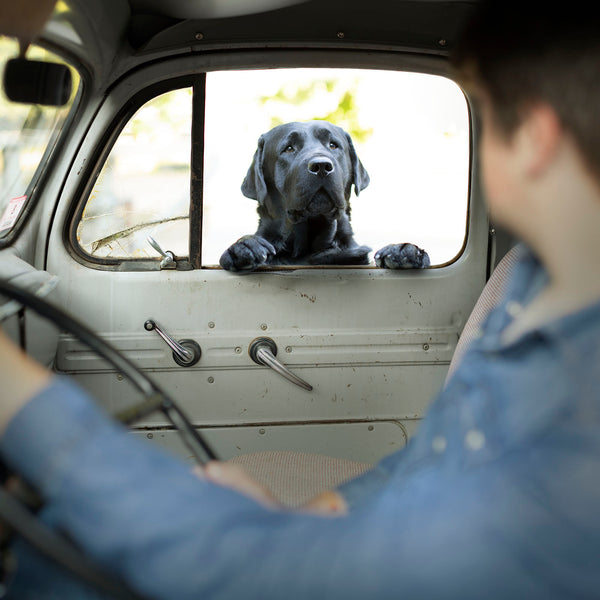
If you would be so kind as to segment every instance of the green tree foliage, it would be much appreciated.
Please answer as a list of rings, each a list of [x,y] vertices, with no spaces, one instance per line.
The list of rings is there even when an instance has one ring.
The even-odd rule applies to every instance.
[[[341,127],[349,133],[356,142],[365,142],[373,133],[372,128],[362,126],[359,117],[359,111],[356,99],[357,91],[357,81],[353,82],[351,85],[343,84],[337,79],[312,80],[309,84],[294,86],[283,86],[273,95],[260,97],[260,101],[263,106],[271,108],[271,128],[287,121],[281,117],[278,107],[285,105],[299,108],[299,113],[305,116],[304,120],[310,120],[315,119],[328,121]],[[306,109],[315,99],[320,97],[328,101],[316,104],[324,104],[330,107],[332,96],[335,100],[334,107],[317,112],[318,108],[313,112],[312,116],[306,117]]]

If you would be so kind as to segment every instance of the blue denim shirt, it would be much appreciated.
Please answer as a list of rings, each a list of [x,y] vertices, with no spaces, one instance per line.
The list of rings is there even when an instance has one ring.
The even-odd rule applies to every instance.
[[[346,518],[330,519],[266,510],[230,491],[196,479],[185,464],[126,434],[68,381],[59,379],[22,409],[9,426],[0,443],[5,460],[39,488],[48,501],[44,518],[76,540],[93,558],[147,596],[166,599],[371,598],[463,599],[500,598],[599,598],[600,587],[600,302],[534,329],[507,344],[500,335],[512,318],[514,303],[526,304],[545,283],[545,272],[532,255],[525,251],[513,275],[505,300],[493,312],[407,448],[385,459],[370,473],[341,488],[353,509]],[[13,589],[17,598],[84,598],[84,591],[34,556],[23,561]]]

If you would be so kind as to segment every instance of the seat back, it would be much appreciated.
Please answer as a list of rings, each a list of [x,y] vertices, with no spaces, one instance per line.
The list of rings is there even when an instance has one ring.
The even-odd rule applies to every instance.
[[[477,301],[464,327],[452,358],[446,378],[447,382],[460,363],[468,346],[479,334],[481,326],[490,312],[500,301],[505,291],[510,274],[518,258],[518,247],[515,246],[502,258],[494,270]]]

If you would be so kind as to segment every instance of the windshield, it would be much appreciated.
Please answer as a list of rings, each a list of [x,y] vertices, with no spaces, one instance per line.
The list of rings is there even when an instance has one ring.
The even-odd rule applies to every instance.
[[[23,104],[12,102],[6,98],[3,89],[0,93],[0,238],[5,237],[16,224],[33,190],[42,165],[50,154],[65,120],[71,109],[80,81],[77,72],[71,68],[74,85],[71,97],[65,106],[57,107]],[[0,67],[3,73],[7,61],[18,56],[18,42],[14,39],[0,36]],[[65,63],[60,57],[38,46],[31,45],[27,53],[27,59]]]

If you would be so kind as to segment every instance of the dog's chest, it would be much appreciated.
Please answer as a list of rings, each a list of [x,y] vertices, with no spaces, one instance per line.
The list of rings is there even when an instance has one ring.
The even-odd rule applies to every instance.
[[[291,225],[291,230],[288,238],[287,251],[295,258],[330,248],[334,243],[337,231],[338,220],[328,220],[322,217],[311,219]]]

